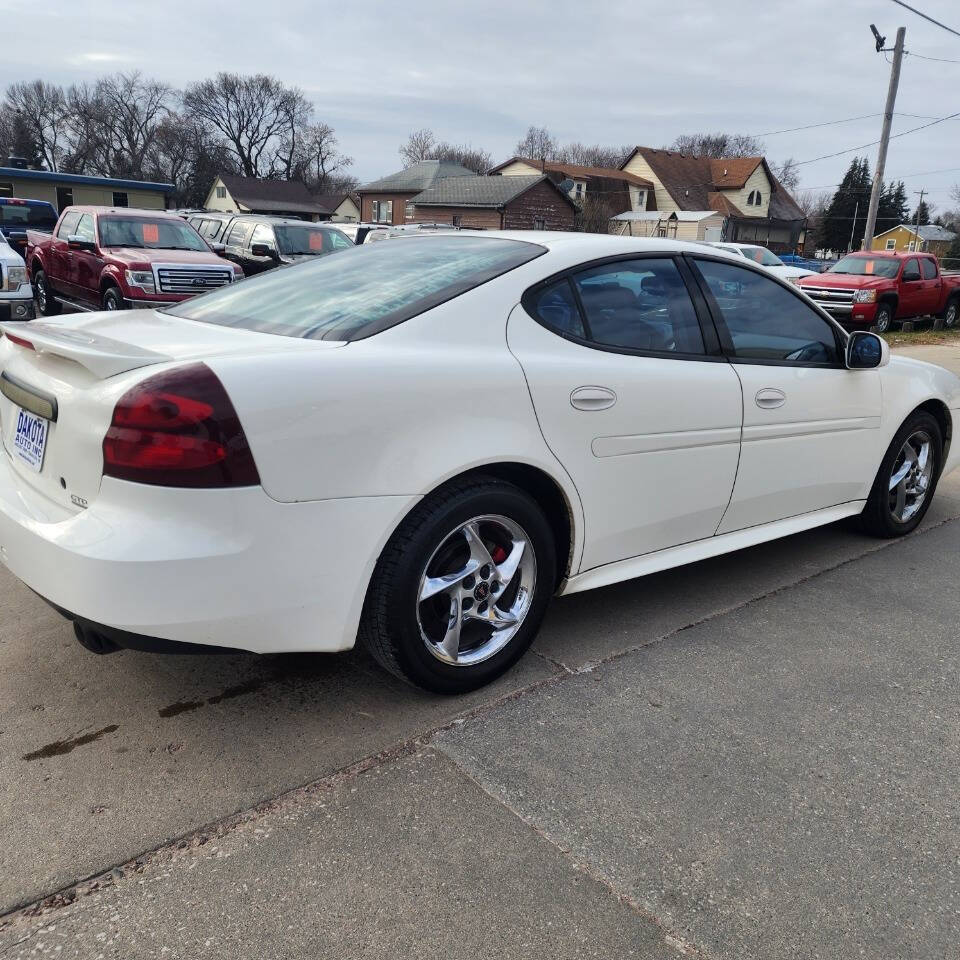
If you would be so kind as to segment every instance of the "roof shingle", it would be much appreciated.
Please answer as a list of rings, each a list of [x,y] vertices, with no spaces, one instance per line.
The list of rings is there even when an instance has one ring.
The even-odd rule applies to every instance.
[[[459,177],[444,179],[411,199],[414,204],[420,206],[490,207],[500,208],[543,181],[550,184],[571,206],[576,206],[566,194],[561,191],[543,174],[526,176],[475,176],[468,178]]]
[[[451,178],[476,177],[476,173],[454,162],[435,160],[424,160],[405,169],[358,187],[356,192],[363,193],[420,192],[430,187],[436,182]]]
[[[219,178],[227,188],[234,201],[251,211],[267,212],[279,210],[302,213],[331,214],[331,210],[316,201],[302,181],[264,180],[220,173]]]

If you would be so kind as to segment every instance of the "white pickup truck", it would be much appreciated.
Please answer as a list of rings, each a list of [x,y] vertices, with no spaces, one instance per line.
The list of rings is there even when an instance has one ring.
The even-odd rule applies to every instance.
[[[23,259],[9,244],[0,230],[0,321],[31,320],[35,315],[32,289]]]

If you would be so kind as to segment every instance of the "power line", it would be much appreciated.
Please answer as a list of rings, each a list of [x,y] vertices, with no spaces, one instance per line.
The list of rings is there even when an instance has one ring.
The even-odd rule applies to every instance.
[[[957,36],[960,37],[960,32],[948,26],[901,0],[891,0],[896,4],[910,11],[924,19]]]
[[[817,123],[758,134],[754,134],[748,135],[754,137],[759,138],[820,127],[845,123],[864,119],[873,118],[880,115],[879,113],[871,113],[871,114],[848,118]]]
[[[932,57],[916,53],[908,50],[909,51],[905,51],[906,55],[916,57],[924,60],[944,63],[942,62],[960,64],[960,59],[953,59]]]
[[[796,166],[804,165],[822,160],[831,158],[871,147],[879,143],[879,139],[871,142],[807,160],[795,162]],[[944,117],[938,118],[928,123],[891,135],[890,139],[902,137],[914,132],[928,128],[948,120],[960,117],[960,110],[958,112]]]

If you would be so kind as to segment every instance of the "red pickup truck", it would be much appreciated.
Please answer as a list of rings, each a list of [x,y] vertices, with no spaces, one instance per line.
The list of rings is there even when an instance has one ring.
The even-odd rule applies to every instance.
[[[940,317],[947,328],[956,326],[960,317],[960,276],[946,276],[942,274],[936,257],[926,253],[903,253],[874,251],[854,253],[845,256],[824,273],[807,276],[800,279],[797,284],[809,297],[843,324],[851,326],[875,326],[879,332],[887,332],[895,322],[930,315]]]
[[[85,310],[149,308],[172,304],[242,278],[242,269],[217,255],[204,239],[180,217],[166,212],[72,205],[62,211],[52,234],[28,230],[25,258],[39,312],[47,317],[59,312],[63,302]]]

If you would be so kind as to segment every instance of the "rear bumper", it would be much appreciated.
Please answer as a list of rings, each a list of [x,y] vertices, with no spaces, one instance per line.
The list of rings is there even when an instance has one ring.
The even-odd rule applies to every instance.
[[[343,650],[354,644],[367,583],[385,541],[416,497],[372,497],[280,504],[258,487],[225,490],[179,490],[128,483],[105,477],[97,500],[86,510],[74,514],[22,487],[4,451],[0,451],[0,560],[29,587],[76,622],[114,635],[120,646],[148,647],[130,641],[128,637],[260,652]]]

